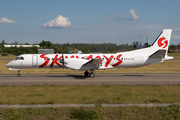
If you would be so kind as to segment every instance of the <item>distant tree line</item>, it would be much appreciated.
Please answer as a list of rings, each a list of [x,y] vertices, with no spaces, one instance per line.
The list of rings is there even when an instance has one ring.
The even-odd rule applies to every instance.
[[[54,49],[55,53],[65,53],[69,51],[69,50],[73,53],[77,53],[78,50],[82,51],[82,53],[114,53],[124,51],[133,50],[133,45],[125,44],[119,44],[119,45],[112,43],[104,43],[100,44],[90,43],[75,43],[69,44],[71,43],[59,44],[54,44],[49,41],[44,41],[44,40],[39,43],[40,47],[41,48],[35,47],[4,47],[5,44],[8,44],[4,41],[6,40],[2,40],[2,41],[0,44],[0,54],[5,55],[10,54],[14,55],[27,54],[35,54],[37,53],[37,49]],[[173,45],[173,44],[169,46],[169,51],[167,52],[179,52],[180,50],[180,44],[176,45]],[[14,43],[10,43],[13,44],[18,45],[18,43],[16,40]],[[28,45],[28,43],[25,43],[25,45]]]
[[[133,49],[133,45],[124,44],[120,45],[115,44],[111,43],[93,44],[95,43],[89,44],[91,43],[87,44],[89,43],[75,43],[69,44],[71,43],[67,43],[63,44],[53,44],[57,47],[55,48],[63,48],[61,49],[66,50],[61,52],[63,52],[67,51],[68,50],[73,50],[77,49],[82,51],[84,53],[96,52],[100,53],[98,52],[107,53],[114,53],[119,51],[123,51]]]
[[[35,47],[15,47],[17,46],[13,47],[5,47],[3,46],[7,44],[3,39],[2,42],[0,44],[0,54],[3,56],[5,56],[9,54],[15,55],[26,54],[36,54],[37,53],[37,49],[39,48]],[[16,40],[15,43],[11,43],[11,44],[16,45],[18,45],[18,43]],[[27,46],[27,43],[26,44]]]
[[[179,53],[180,51],[180,43],[177,45],[171,44],[169,47],[168,52],[171,53]]]

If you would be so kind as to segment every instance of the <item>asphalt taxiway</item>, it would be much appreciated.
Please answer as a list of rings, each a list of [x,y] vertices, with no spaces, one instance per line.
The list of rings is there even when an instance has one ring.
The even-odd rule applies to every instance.
[[[42,85],[46,84],[57,85],[82,85],[109,84],[120,84],[124,85],[133,84],[180,84],[180,74],[96,74],[96,76],[94,78],[86,77],[82,74],[21,74],[21,77],[17,77],[16,74],[1,74],[0,77],[0,85]]]

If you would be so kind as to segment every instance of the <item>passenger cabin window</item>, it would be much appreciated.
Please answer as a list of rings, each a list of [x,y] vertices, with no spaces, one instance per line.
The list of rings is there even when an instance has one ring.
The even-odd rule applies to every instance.
[[[14,60],[24,60],[24,58],[22,57],[18,57]]]
[[[44,60],[50,60],[50,58],[46,59],[45,57]],[[53,58],[52,59],[53,61]]]

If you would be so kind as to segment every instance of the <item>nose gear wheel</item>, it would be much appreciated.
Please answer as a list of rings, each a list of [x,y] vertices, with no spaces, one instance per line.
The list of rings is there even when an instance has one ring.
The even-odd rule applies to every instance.
[[[21,76],[20,71],[19,69],[18,72],[17,77],[20,77]]]

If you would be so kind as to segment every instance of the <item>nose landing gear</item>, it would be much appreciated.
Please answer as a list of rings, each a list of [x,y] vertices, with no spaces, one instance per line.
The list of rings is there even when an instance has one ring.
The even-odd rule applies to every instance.
[[[20,77],[21,76],[20,71],[19,69],[18,72],[17,77]]]

